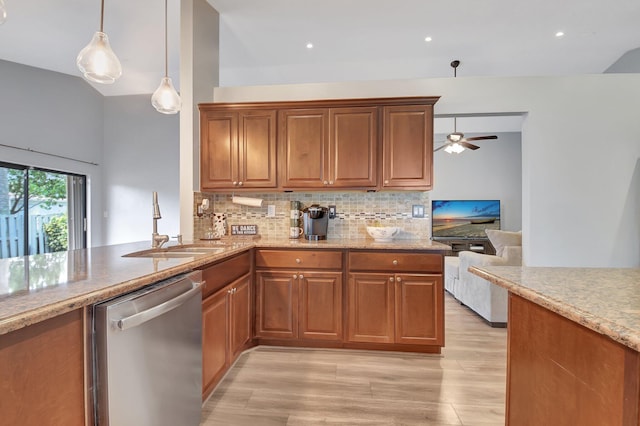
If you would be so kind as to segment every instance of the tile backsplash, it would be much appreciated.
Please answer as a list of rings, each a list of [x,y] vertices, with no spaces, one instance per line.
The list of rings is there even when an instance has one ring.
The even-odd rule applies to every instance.
[[[337,237],[354,239],[367,237],[366,226],[375,222],[383,225],[400,227],[404,231],[396,238],[411,239],[418,238],[422,239],[430,237],[430,204],[428,192],[352,192],[248,193],[236,194],[240,196],[260,198],[263,202],[261,207],[251,207],[231,203],[232,194],[219,194],[194,192],[194,239],[203,238],[212,226],[211,213],[226,213],[228,226],[254,224],[258,226],[258,234],[268,238],[287,238],[289,234],[289,221],[290,201],[300,201],[304,207],[316,204],[323,206],[336,205],[336,219],[330,219],[328,223],[328,238]],[[425,218],[412,218],[412,205],[424,205]],[[198,217],[197,208],[205,197],[209,200],[210,206],[205,215]],[[275,205],[275,217],[267,217],[268,205]]]

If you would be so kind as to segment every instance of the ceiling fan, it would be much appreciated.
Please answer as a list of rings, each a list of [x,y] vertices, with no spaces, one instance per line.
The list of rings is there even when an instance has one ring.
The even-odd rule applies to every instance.
[[[462,152],[466,149],[475,150],[480,147],[469,142],[474,141],[495,139],[499,138],[495,135],[490,135],[465,138],[463,133],[457,131],[456,117],[454,117],[454,132],[448,135],[444,144],[434,150],[434,152],[444,149],[448,153],[455,153],[457,154]],[[450,64],[454,71],[454,79],[457,75],[457,68],[460,64],[460,60],[454,60]]]

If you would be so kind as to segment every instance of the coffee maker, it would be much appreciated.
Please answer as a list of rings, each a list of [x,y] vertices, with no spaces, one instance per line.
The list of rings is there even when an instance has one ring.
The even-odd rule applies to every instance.
[[[303,209],[303,227],[304,237],[308,240],[324,240],[327,238],[328,216],[328,208],[319,206],[317,203]]]

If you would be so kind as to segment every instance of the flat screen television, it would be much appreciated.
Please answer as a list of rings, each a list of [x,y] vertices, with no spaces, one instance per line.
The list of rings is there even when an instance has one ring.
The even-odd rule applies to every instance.
[[[485,231],[487,229],[500,229],[500,200],[432,200],[431,206],[432,226],[432,237],[434,240],[441,239],[450,239],[454,238],[467,239],[487,238]]]

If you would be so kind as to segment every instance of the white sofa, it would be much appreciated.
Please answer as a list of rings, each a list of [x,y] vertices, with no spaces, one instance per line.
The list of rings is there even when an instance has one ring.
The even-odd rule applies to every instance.
[[[489,255],[468,251],[459,252],[457,257],[445,256],[445,289],[459,301],[484,318],[492,327],[505,327],[507,320],[508,294],[506,290],[470,273],[467,269],[471,266],[490,266],[522,265],[522,257],[521,234],[513,232],[499,231],[487,231],[490,240],[496,249],[496,255]]]

